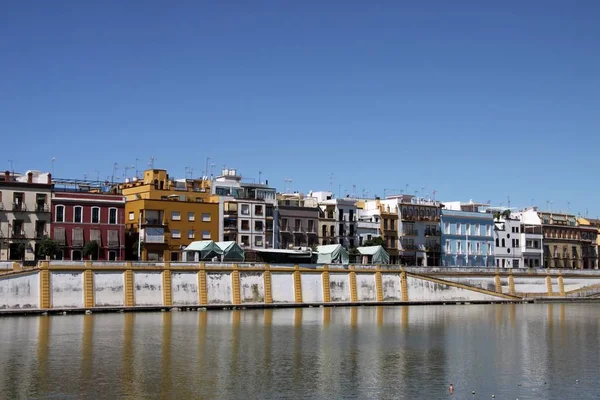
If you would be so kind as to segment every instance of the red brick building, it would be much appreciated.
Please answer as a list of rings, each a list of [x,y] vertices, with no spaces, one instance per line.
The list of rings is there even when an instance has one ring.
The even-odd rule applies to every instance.
[[[125,228],[124,224],[125,212],[125,199],[122,195],[108,192],[104,192],[101,185],[94,185],[81,181],[75,181],[55,180],[52,194],[51,209],[51,222],[52,238],[58,243],[60,250],[57,258],[68,260],[84,260],[83,249],[87,242],[96,241],[99,245],[98,255],[93,255],[92,259],[108,261],[120,261],[125,259]]]

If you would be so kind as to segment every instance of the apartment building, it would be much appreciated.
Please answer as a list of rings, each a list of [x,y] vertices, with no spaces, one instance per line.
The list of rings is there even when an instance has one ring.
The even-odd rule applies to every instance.
[[[334,197],[331,192],[310,192],[307,196],[315,199],[319,207],[319,243],[323,245],[330,244],[339,244],[348,249],[357,247],[358,243],[356,199],[347,197],[339,199]]]
[[[399,213],[399,229],[398,233],[400,242],[400,262],[405,265],[430,266],[439,266],[441,261],[441,232],[440,228],[441,206],[440,202],[408,195],[401,195],[397,196],[389,196],[387,200],[396,200]]]
[[[598,269],[598,229],[600,225],[598,220],[589,220],[585,218],[578,218],[577,222],[581,232],[582,260],[582,269]]]
[[[363,245],[366,240],[371,240],[374,236],[383,238],[384,246],[390,257],[390,264],[397,264],[399,261],[399,209],[396,199],[387,200],[375,199],[373,200],[362,200],[357,203],[357,225],[359,245]]]
[[[120,188],[126,200],[125,211],[126,238],[129,258],[140,258],[145,261],[182,261],[182,250],[192,242],[199,240],[219,240],[219,203],[211,194],[211,181],[199,179],[171,179],[166,170],[158,169],[145,170],[142,180],[134,179],[121,185]]]
[[[275,241],[275,207],[277,203],[275,188],[269,187],[267,183],[245,182],[235,169],[223,169],[221,174],[212,183],[212,193],[217,197],[219,205],[220,241],[234,241],[244,248],[254,248],[261,249],[274,247]]]
[[[463,206],[459,203],[445,203],[441,213],[441,224],[442,228],[441,237],[442,249],[441,262],[442,266],[491,267],[495,265],[493,249],[494,245],[494,221],[492,213],[478,212],[478,205],[470,204]]]
[[[494,218],[494,226],[493,231],[495,244],[493,250],[496,267],[501,268],[519,268],[523,266],[521,246],[521,221],[517,216],[513,216],[508,209],[489,208],[487,212],[492,214]]]
[[[51,174],[38,171],[28,171],[23,175],[6,171],[0,179],[0,260],[14,260],[35,261],[37,257],[37,247],[40,240],[50,234],[49,229],[51,217],[50,209],[51,187]]]
[[[578,269],[582,268],[582,260],[581,231],[578,227],[576,217],[570,214],[549,212],[537,212],[542,222],[544,263],[545,268],[563,268]]]
[[[278,204],[275,211],[277,223],[275,228],[276,248],[287,249],[297,247],[310,247],[318,245],[318,234],[317,230],[319,217],[319,210],[318,205],[314,198],[306,198],[300,193],[292,193],[288,194],[279,194],[277,202]]]
[[[520,239],[522,262],[523,267],[532,268],[538,268],[543,267],[543,243],[542,224],[536,208],[530,208],[514,214],[514,216],[520,220],[521,226]]]
[[[98,245],[99,251],[91,256],[93,260],[116,261],[125,260],[125,197],[114,189],[97,182],[63,179],[54,179],[51,204],[52,218],[52,238],[57,242],[59,249],[56,259],[73,260],[84,260],[83,248],[87,242],[95,241]]]

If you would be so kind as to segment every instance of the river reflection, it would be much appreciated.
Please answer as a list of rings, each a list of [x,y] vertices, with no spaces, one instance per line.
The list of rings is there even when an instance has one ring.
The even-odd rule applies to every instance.
[[[541,399],[598,398],[600,387],[596,375],[598,363],[600,324],[598,306],[591,304],[552,304],[548,305],[489,305],[333,308],[85,315],[38,317],[13,317],[0,319],[0,397],[10,399],[36,398],[153,399],[228,398],[366,398],[435,399],[448,397],[447,386],[451,381],[455,387],[455,398],[498,398]]]

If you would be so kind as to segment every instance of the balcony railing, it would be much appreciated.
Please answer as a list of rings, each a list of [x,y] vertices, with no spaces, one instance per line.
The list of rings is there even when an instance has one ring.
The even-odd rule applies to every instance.
[[[46,204],[36,204],[36,212],[41,213],[49,213],[50,211],[50,207]]]
[[[148,218],[144,219],[144,225],[161,225],[159,226],[165,225],[162,219],[156,218]]]
[[[416,250],[417,246],[414,244],[409,244],[401,243],[401,250],[408,251],[412,251]]]
[[[22,203],[13,203],[12,207],[12,211],[20,212],[24,212],[28,210],[27,209],[26,204]]]
[[[37,239],[41,239],[42,238],[48,236],[48,232],[45,230],[36,230],[35,236]]]
[[[14,231],[14,229],[11,233],[11,237],[15,239],[22,239],[26,238],[26,235],[24,231]]]
[[[426,229],[425,232],[425,236],[441,236],[441,230],[433,229]]]
[[[402,231],[402,235],[407,236],[418,236],[418,230],[416,229],[406,229]]]

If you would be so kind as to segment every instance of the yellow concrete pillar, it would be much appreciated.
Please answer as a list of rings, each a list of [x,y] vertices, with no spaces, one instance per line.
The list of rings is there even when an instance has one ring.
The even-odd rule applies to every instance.
[[[129,269],[124,272],[125,295],[125,306],[130,307],[135,306],[134,291],[134,276],[133,271]]]
[[[298,264],[297,266],[296,264],[295,269],[295,270],[293,274],[294,280],[294,287],[295,299],[296,303],[302,303],[302,292],[301,277]]]
[[[351,301],[353,302],[358,302],[357,287],[356,277],[355,266],[351,264],[350,269],[349,277],[350,289],[350,293]]]
[[[198,275],[198,286],[199,304],[204,305],[208,304],[207,287],[207,276],[204,263],[200,263]]]
[[[324,265],[323,268],[322,276],[323,296],[323,300],[326,304],[327,303],[331,302],[330,289],[330,278],[328,269],[328,265]]]
[[[17,262],[13,262],[12,265],[12,270],[15,272],[21,271],[21,264]]]
[[[173,304],[172,299],[172,277],[170,269],[165,269],[162,274],[163,294],[163,305],[167,306],[171,306]],[[165,268],[171,268],[166,266],[171,263],[165,263]]]
[[[407,276],[405,271],[402,271],[400,274],[401,293],[401,297],[402,301],[409,301],[408,285],[407,280]]]
[[[546,278],[547,294],[548,296],[552,296],[553,295],[552,282],[551,277],[548,275]]]
[[[270,267],[267,263],[265,266],[264,277],[264,303],[269,304],[273,303],[272,294],[272,284]]]
[[[376,297],[376,301],[380,302],[383,301],[383,296],[382,275],[380,270],[378,265],[378,269],[375,274]]]
[[[232,280],[233,302],[234,305],[238,305],[241,304],[240,276],[238,264],[233,264]]]
[[[566,297],[566,292],[565,292],[563,276],[559,276],[558,279],[558,281],[559,293],[561,297]]]
[[[497,273],[495,276],[495,291],[498,293],[502,293],[502,289],[500,276]]]
[[[40,278],[40,308],[47,309],[51,307],[50,290],[50,273],[46,265],[46,268],[42,267],[39,274]]]
[[[90,308],[95,306],[94,295],[95,295],[94,290],[94,275],[92,269],[86,269],[84,272],[84,304],[85,308]]]
[[[509,294],[514,296],[516,295],[514,279],[513,275],[511,274],[508,279],[509,285]]]

